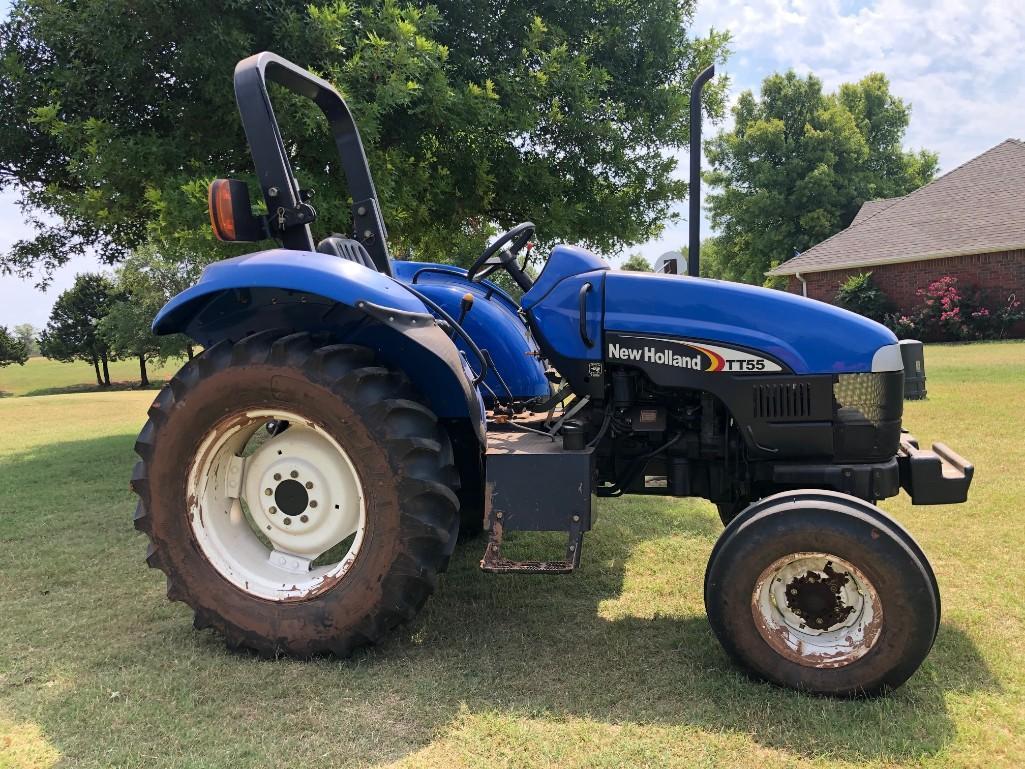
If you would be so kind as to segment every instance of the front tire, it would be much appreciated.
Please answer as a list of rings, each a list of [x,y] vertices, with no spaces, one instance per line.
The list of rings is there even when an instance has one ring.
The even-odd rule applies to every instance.
[[[195,612],[195,626],[216,628],[232,648],[247,647],[267,656],[286,654],[306,657],[328,651],[345,657],[356,647],[378,641],[397,625],[413,617],[433,591],[458,533],[458,501],[451,487],[454,475],[445,437],[434,415],[420,402],[403,373],[378,365],[370,349],[349,345],[317,345],[311,335],[268,331],[215,345],[185,366],[157,396],[135,448],[141,457],[131,483],[140,497],[135,523],[151,540],[146,562],[166,573],[169,599],[186,602]],[[268,438],[262,427],[272,422],[278,425]]]
[[[714,548],[705,576],[705,602],[709,621],[722,646],[733,659],[761,679],[811,693],[836,696],[877,695],[905,683],[930,651],[938,628],[940,608],[938,586],[925,556],[909,534],[872,504],[836,492],[810,491],[782,492],[759,501],[732,520]]]

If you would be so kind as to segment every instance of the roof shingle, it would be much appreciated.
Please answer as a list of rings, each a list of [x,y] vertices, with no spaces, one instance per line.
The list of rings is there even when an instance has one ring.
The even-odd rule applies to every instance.
[[[1025,142],[1010,138],[904,197],[867,201],[847,228],[769,271],[769,276],[874,266],[883,264],[1025,248]]]

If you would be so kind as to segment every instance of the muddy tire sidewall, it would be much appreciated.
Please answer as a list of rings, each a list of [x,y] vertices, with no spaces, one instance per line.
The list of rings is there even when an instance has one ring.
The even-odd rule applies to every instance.
[[[265,365],[226,368],[198,381],[184,401],[176,403],[161,429],[150,466],[151,539],[176,565],[174,579],[197,615],[197,624],[227,624],[228,637],[257,648],[267,647],[269,641],[291,654],[312,654],[333,638],[363,632],[384,599],[382,584],[401,553],[402,519],[397,474],[383,446],[359,412],[322,385],[311,381],[292,368]],[[276,407],[302,415],[327,432],[348,454],[363,488],[366,517],[364,540],[353,565],[341,580],[312,598],[276,603],[247,594],[224,578],[206,558],[195,539],[188,516],[187,478],[202,441],[217,423],[249,409]]]
[[[726,530],[710,561],[706,577],[705,600],[710,623],[727,653],[757,676],[784,686],[819,694],[842,696],[873,695],[902,684],[919,666],[933,644],[939,604],[931,578],[914,551],[880,520],[873,520],[856,510],[826,501],[793,508],[780,502],[736,522]],[[784,556],[809,551],[824,552],[846,560],[864,573],[880,597],[883,619],[878,638],[864,656],[841,667],[821,669],[788,660],[772,648],[759,632],[751,609],[755,583],[766,568]]]

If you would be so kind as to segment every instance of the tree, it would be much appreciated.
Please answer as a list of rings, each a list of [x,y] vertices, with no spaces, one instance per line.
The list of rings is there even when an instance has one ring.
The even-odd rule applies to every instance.
[[[651,264],[640,253],[635,253],[630,255],[627,259],[622,262],[619,269],[626,271],[651,272],[652,268]]]
[[[361,3],[297,0],[184,0],[172,4],[109,0],[56,3],[16,0],[0,32],[0,90],[5,96],[4,122],[0,126],[0,185],[19,188],[26,211],[50,213],[60,224],[50,225],[37,216],[37,236],[14,245],[0,263],[15,272],[46,271],[91,246],[116,263],[155,233],[222,256],[232,249],[213,245],[205,210],[205,189],[212,176],[254,177],[234,104],[231,74],[237,59],[269,48],[323,75],[339,87],[355,113],[366,146],[395,253],[454,262],[475,254],[491,230],[528,219],[538,223],[544,243],[559,239],[583,241],[605,251],[648,239],[673,218],[669,208],[686,193],[672,150],[687,144],[690,82],[698,70],[725,56],[726,33],[688,37],[695,0],[591,0],[555,5],[534,0],[495,4],[485,0],[369,0]],[[347,207],[334,147],[313,104],[275,92],[282,128],[304,187],[316,189],[320,217],[314,235],[349,230]],[[706,88],[706,112],[722,114],[725,79]]]
[[[714,189],[707,197],[711,220],[719,234],[716,240],[716,268],[724,278],[762,284],[765,271],[848,226],[864,201],[907,194],[933,178],[937,169],[937,156],[929,151],[905,152],[901,144],[910,119],[910,107],[890,93],[887,78],[873,73],[857,83],[841,85],[838,94],[823,94],[820,80],[812,75],[802,78],[791,71],[764,79],[759,99],[746,90],[733,109],[735,128],[712,139],[706,147],[711,169],[705,176]]]
[[[154,315],[145,305],[137,302],[134,297],[116,301],[112,304],[108,313],[98,324],[98,334],[115,354],[123,358],[138,358],[141,388],[149,386],[147,367],[147,361],[161,355],[161,338],[153,334],[149,329]]]
[[[13,331],[15,337],[21,341],[25,346],[30,356],[38,353],[38,332],[30,323],[25,323],[14,326]]]
[[[185,354],[192,358],[191,341],[182,334],[158,336],[151,331],[151,324],[158,311],[170,298],[195,282],[202,265],[191,252],[179,252],[176,258],[172,258],[155,246],[150,245],[133,252],[117,271],[116,278],[117,293],[124,298],[113,303],[107,314],[99,323],[98,330],[100,336],[118,357],[138,359],[141,388],[149,385],[147,362],[154,359],[162,361]]]
[[[0,325],[0,368],[15,363],[20,365],[24,365],[29,356],[28,346],[15,334],[11,334],[6,327]]]
[[[99,323],[109,312],[112,305],[120,298],[109,278],[101,274],[81,274],[76,277],[74,285],[59,296],[52,311],[47,325],[40,337],[40,348],[43,355],[49,358],[65,362],[80,360],[93,363],[98,386],[110,386],[108,363],[112,356],[109,346],[98,332]]]

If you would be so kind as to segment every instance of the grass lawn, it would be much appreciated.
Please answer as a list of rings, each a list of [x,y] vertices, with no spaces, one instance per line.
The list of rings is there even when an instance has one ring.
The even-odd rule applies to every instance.
[[[110,392],[0,400],[0,422],[7,427],[0,449],[0,767],[290,767],[393,765],[416,767],[885,767],[1019,767],[1025,764],[1025,453],[1025,343],[928,348],[929,401],[907,404],[907,423],[924,443],[941,438],[976,462],[977,472],[969,505],[912,509],[902,497],[883,504],[919,538],[937,570],[943,594],[943,621],[933,653],[909,683],[889,697],[871,701],[821,700],[749,681],[732,668],[707,627],[701,595],[703,569],[721,527],[710,504],[687,500],[631,499],[601,501],[599,522],[585,541],[582,569],[570,577],[496,577],[479,573],[480,542],[463,547],[422,616],[384,645],[348,661],[270,662],[228,652],[210,631],[195,632],[186,606],[165,601],[163,575],[144,566],[145,538],[132,529],[133,498],[128,488],[134,438],[153,392]]]
[[[31,395],[40,395],[100,391],[96,384],[95,374],[91,363],[76,362],[72,363],[62,363],[38,356],[29,359],[24,366],[12,365],[0,368],[0,397]],[[139,385],[139,365],[136,359],[109,363],[109,371],[112,384],[110,389],[128,389]],[[181,365],[181,361],[171,360],[163,368],[153,363],[148,364],[149,378],[154,385],[172,376]]]

